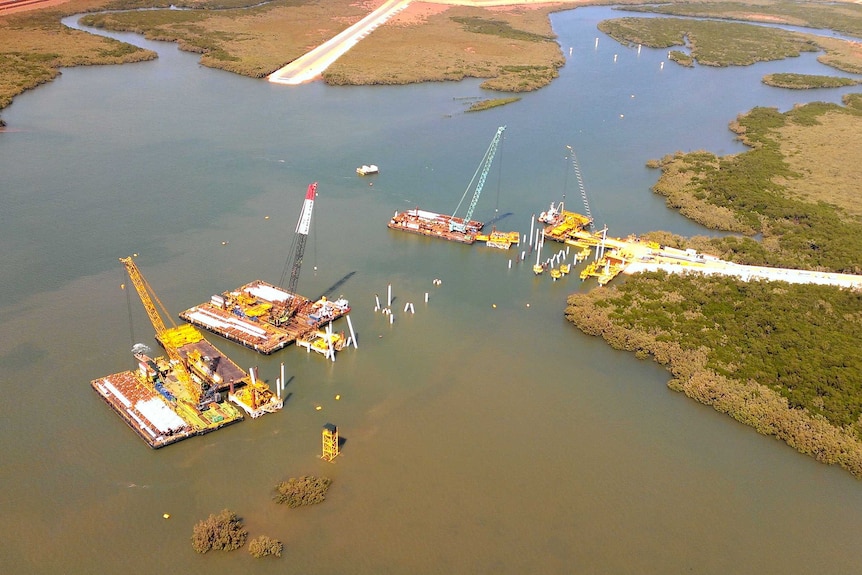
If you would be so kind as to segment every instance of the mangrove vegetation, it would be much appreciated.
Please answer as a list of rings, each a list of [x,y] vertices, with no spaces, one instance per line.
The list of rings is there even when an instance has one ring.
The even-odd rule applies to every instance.
[[[862,478],[862,361],[858,353],[858,342],[862,334],[862,293],[811,284],[788,284],[781,282],[742,282],[730,277],[667,274],[660,272],[639,274],[611,289],[598,289],[569,296],[565,316],[585,333],[603,337],[612,347],[636,353],[639,358],[651,357],[672,372],[671,388],[755,428],[759,433],[776,436],[795,448],[823,462],[838,464]]]
[[[472,103],[466,111],[471,112],[481,111],[501,106],[518,101],[522,98],[517,97],[506,98],[487,99]]]
[[[284,504],[291,508],[322,503],[325,499],[325,495],[332,481],[325,477],[304,476],[297,478],[291,478],[287,481],[279,483],[276,487],[276,494],[273,501],[280,504]]]
[[[821,285],[758,281],[746,282],[730,277],[652,273],[636,274],[613,287],[569,296],[565,317],[585,333],[602,337],[612,346],[665,365],[672,375],[669,386],[768,435],[773,435],[822,462],[837,464],[862,478],[862,365],[856,350],[862,333],[862,292]],[[691,248],[737,263],[862,274],[862,207],[858,200],[858,182],[862,174],[862,94],[846,95],[843,106],[823,103],[800,105],[784,113],[772,108],[756,108],[738,117],[730,127],[750,149],[740,154],[720,157],[705,151],[673,154],[647,164],[663,171],[653,191],[665,196],[670,207],[712,229],[737,233],[729,236],[685,238],[664,232],[645,233],[644,239],[683,249]]]
[[[776,73],[764,76],[763,83],[770,86],[791,89],[804,89],[827,88],[845,87],[859,84],[860,81],[844,77],[786,73]]]
[[[814,102],[782,113],[773,108],[756,108],[738,118],[730,126],[751,149],[741,154],[720,157],[706,151],[674,154],[649,162],[648,166],[661,168],[662,173],[653,190],[667,198],[667,204],[687,217],[712,229],[739,233],[744,235],[686,240],[659,235],[651,236],[666,245],[697,249],[736,263],[862,274],[862,210],[856,192],[862,171],[858,158],[862,156],[862,95],[849,95],[844,106]]]
[[[814,52],[820,49],[813,37],[777,28],[769,28],[748,24],[674,18],[639,18],[627,17],[599,22],[598,28],[623,44],[634,45],[640,44],[654,48],[669,48],[677,46],[684,46],[690,48],[690,58],[700,64],[711,66],[733,66],[748,65],[761,61],[770,61],[799,56],[803,52]]]
[[[217,514],[212,514],[194,526],[192,538],[192,546],[196,552],[203,554],[211,550],[221,550],[230,551],[240,548],[245,544],[248,533],[243,524],[242,520],[231,510],[225,509]]]
[[[258,558],[269,556],[280,557],[283,550],[283,544],[279,541],[264,535],[262,535],[249,540],[249,552],[253,557]]]

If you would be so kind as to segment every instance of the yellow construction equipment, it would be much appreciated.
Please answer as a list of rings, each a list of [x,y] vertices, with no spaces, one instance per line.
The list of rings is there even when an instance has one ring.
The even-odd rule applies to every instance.
[[[337,427],[330,423],[324,425],[322,432],[322,459],[331,462],[339,453],[339,439]]]
[[[202,340],[203,336],[197,329],[187,323],[178,327],[171,319],[171,328],[166,327],[165,323],[156,307],[156,303],[168,318],[172,318],[141,273],[131,257],[119,259],[126,269],[130,279],[136,290],[154,328],[156,338],[165,350],[172,364],[172,372],[187,393],[189,401],[196,406],[201,398],[201,388],[192,378],[188,371],[184,360],[178,350],[181,346]]]

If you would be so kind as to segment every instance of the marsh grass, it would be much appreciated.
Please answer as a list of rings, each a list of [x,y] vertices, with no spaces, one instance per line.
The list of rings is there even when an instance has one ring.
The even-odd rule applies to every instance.
[[[568,320],[589,335],[600,336],[614,348],[629,351],[644,359],[651,357],[673,374],[669,387],[730,416],[763,434],[778,437],[794,448],[823,462],[840,465],[862,479],[862,364],[856,351],[858,338],[862,337],[861,293],[834,287],[776,282],[744,282],[721,276],[686,276],[657,272],[637,275],[617,286],[570,295],[565,313]]]
[[[815,102],[781,113],[772,108],[756,108],[738,118],[730,126],[751,149],[741,154],[719,157],[707,151],[674,154],[647,165],[662,168],[662,173],[653,190],[667,198],[668,205],[707,227],[749,235],[760,234],[763,241],[733,237],[708,239],[705,251],[739,263],[852,273],[862,273],[862,209],[858,200],[858,182],[862,176],[862,112],[859,95],[845,97],[845,106]],[[705,249],[700,239],[697,248]]]
[[[532,91],[547,85],[558,76],[558,70],[564,63],[564,58],[551,28],[548,16],[550,8],[496,12],[477,8],[453,7],[442,13],[431,16],[421,23],[386,26],[380,28],[332,65],[324,74],[325,82],[332,84],[404,84],[428,81],[456,81],[469,77],[486,79],[481,87],[498,91],[519,92]]]
[[[862,37],[862,5],[849,2],[798,2],[785,0],[769,1],[748,1],[726,2],[722,1],[712,2],[673,2],[660,5],[630,6],[626,10],[684,16],[755,21],[770,23],[776,23],[832,30],[853,36]]]
[[[801,89],[832,88],[849,86],[859,84],[860,81],[845,77],[784,73],[777,73],[764,76],[763,83],[770,86],[791,89]]]
[[[507,98],[487,99],[472,103],[466,111],[469,112],[474,112],[481,111],[501,106],[518,101],[522,98],[518,97],[511,97]]]
[[[599,29],[623,44],[641,44],[655,48],[668,48],[676,46],[686,46],[690,48],[690,59],[707,66],[727,66],[748,65],[761,61],[769,61],[798,56],[803,52],[819,51],[819,47],[811,37],[790,31],[747,24],[673,18],[638,18],[629,17],[599,22]],[[687,58],[674,59],[685,65],[691,64]]]
[[[21,13],[0,18],[0,109],[8,106],[16,95],[50,81],[58,75],[61,67],[128,63],[154,59],[157,54],[118,41],[70,29],[62,25],[60,21],[64,13],[48,9]],[[85,10],[93,6],[92,2],[77,2],[73,0],[65,9],[75,8]]]

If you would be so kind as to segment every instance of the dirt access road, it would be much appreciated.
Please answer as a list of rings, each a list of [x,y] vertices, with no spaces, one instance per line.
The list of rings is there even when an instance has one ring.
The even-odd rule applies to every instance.
[[[273,83],[289,85],[297,85],[319,78],[323,71],[375,29],[400,12],[405,11],[413,4],[420,5],[439,4],[444,11],[447,5],[458,5],[484,7],[492,7],[534,4],[570,4],[583,3],[583,0],[572,0],[568,2],[549,2],[545,0],[429,0],[422,2],[413,2],[413,0],[386,0],[384,3],[360,20],[334,37],[268,76],[268,80]]]

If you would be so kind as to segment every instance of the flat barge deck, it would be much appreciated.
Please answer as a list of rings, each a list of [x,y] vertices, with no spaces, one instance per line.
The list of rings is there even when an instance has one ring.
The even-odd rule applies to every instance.
[[[242,420],[242,412],[226,401],[227,391],[245,387],[250,383],[249,376],[238,366],[202,337],[194,327],[186,325],[167,330],[164,337],[172,342],[186,341],[176,348],[184,364],[182,370],[177,371],[171,361],[165,357],[151,358],[139,352],[135,354],[138,364],[138,370],[117,373],[91,381],[91,386],[108,405],[152,448],[156,449],[196,435],[202,435]],[[182,379],[177,375],[180,371],[188,375]]]
[[[211,402],[206,410],[200,411],[190,403],[176,398],[168,399],[172,394],[163,387],[161,392],[141,370],[116,373],[91,381],[91,386],[99,395],[120,417],[139,436],[154,450],[197,435],[205,434],[242,420],[244,416],[237,408],[226,402]]]
[[[423,210],[417,208],[401,212],[396,212],[388,223],[388,228],[468,244],[473,244],[476,240],[476,235],[484,228],[484,223],[472,220],[465,221],[461,218]],[[463,226],[464,232],[453,228],[453,224],[457,227]]]
[[[346,299],[330,300],[324,297],[316,301],[312,301],[300,295],[291,293],[261,280],[255,280],[236,289],[212,296],[211,300],[180,312],[179,317],[190,323],[263,354],[270,354],[312,333],[327,323],[341,317],[351,311]]]
[[[387,226],[391,229],[467,244],[472,244],[478,241],[483,242],[488,246],[503,249],[509,249],[511,245],[519,243],[519,234],[515,232],[500,232],[496,230],[486,234],[481,232],[485,223],[473,220],[466,221],[458,217],[422,210],[417,208],[401,212],[396,212],[390,220]]]

